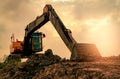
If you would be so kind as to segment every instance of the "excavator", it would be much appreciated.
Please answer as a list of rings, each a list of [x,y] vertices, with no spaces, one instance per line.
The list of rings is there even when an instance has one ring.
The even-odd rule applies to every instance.
[[[14,40],[13,38],[11,49],[11,55],[16,54],[21,54],[21,56],[26,56],[26,57],[36,53],[37,52],[39,52],[43,50],[42,44],[42,40],[43,36],[44,36],[42,32],[37,32],[35,31],[39,29],[43,26],[48,22],[50,21],[54,27],[57,31],[63,41],[67,47],[70,51],[71,52],[71,56],[70,58],[71,60],[80,61],[91,61],[101,58],[101,56],[98,50],[94,44],[82,43],[77,43],[77,41],[73,38],[71,30],[66,28],[65,26],[55,11],[53,7],[49,4],[48,4],[44,7],[42,15],[36,17],[36,19],[28,24],[25,29],[25,33],[24,40],[22,41],[14,41]]]

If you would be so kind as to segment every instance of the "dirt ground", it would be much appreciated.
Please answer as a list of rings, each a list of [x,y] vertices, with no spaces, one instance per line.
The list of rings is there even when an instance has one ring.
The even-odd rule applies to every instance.
[[[94,62],[77,62],[64,59],[61,59],[59,56],[47,53],[44,54],[31,56],[26,62],[18,62],[10,63],[12,62],[5,64],[1,63],[2,66],[0,66],[0,79],[120,79],[120,58],[115,58],[115,57],[111,59],[112,58],[104,58],[101,60]]]
[[[67,61],[69,62],[63,62],[51,65],[48,66],[48,68],[47,66],[43,72],[40,72],[40,74],[38,74],[33,78],[36,79],[120,79],[120,63],[118,62],[113,62],[115,61],[111,62],[71,62]]]

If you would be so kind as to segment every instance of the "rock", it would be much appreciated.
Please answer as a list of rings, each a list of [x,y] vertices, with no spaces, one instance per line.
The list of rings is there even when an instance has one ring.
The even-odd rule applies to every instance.
[[[47,57],[53,56],[53,53],[51,49],[47,49],[49,50],[45,51],[45,56],[49,56]]]

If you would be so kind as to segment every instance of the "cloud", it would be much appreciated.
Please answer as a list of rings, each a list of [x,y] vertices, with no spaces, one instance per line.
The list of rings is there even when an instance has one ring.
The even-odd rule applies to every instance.
[[[96,17],[94,18],[99,18],[107,15],[111,13],[112,11],[113,13],[113,11],[116,7],[116,0],[103,0],[105,1],[97,0],[90,0],[80,1],[76,0],[74,3],[74,11],[73,11],[75,15],[76,18],[80,20],[80,19],[91,18]]]

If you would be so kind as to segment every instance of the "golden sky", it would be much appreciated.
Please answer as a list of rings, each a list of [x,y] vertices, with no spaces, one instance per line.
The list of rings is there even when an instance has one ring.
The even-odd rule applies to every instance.
[[[71,29],[73,36],[77,42],[84,43],[91,43],[96,44],[96,45],[102,56],[104,56],[119,55],[120,53],[120,17],[120,0],[0,0],[0,52],[1,56],[0,57],[2,57],[9,54],[10,38],[12,33],[14,33],[16,38],[20,40],[23,40],[24,36],[24,30],[27,24],[28,24],[32,21],[38,16],[42,14],[43,9],[46,4],[51,4],[54,8],[61,19],[67,28]],[[70,53],[69,51],[59,36],[54,28],[50,22],[48,22],[45,26],[38,30],[43,32],[46,34],[46,38],[42,39],[44,40],[44,51],[49,48],[53,49],[54,53],[63,57],[69,58],[70,57]]]

